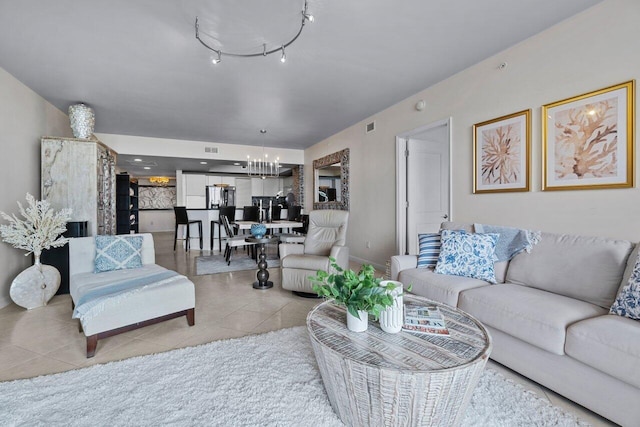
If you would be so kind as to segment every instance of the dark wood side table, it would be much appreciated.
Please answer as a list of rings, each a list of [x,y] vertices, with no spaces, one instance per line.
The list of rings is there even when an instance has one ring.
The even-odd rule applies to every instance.
[[[253,288],[258,289],[268,289],[273,287],[273,282],[268,280],[269,276],[268,267],[266,259],[265,248],[265,244],[279,241],[277,236],[266,235],[261,238],[257,238],[252,236],[245,239],[246,242],[255,243],[259,246],[260,250],[258,257],[258,266],[259,270],[257,274],[257,281],[253,283]]]

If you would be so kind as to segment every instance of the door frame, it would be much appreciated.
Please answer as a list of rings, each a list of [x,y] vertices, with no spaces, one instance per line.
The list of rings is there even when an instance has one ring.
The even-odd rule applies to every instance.
[[[448,126],[449,175],[449,202],[448,206],[449,220],[453,220],[452,185],[452,169],[453,161],[452,150],[452,117],[448,117],[428,124],[396,135],[396,254],[406,254],[407,232],[407,179],[406,152],[407,140],[428,130],[442,126]]]

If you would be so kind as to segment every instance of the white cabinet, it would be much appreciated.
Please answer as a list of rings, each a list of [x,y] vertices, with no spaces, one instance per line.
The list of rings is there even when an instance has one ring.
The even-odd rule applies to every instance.
[[[205,175],[189,174],[184,174],[184,179],[186,183],[186,196],[200,196],[205,197],[205,188],[207,184],[206,177]],[[204,202],[203,205],[204,208]]]
[[[206,185],[209,186],[220,184],[222,183],[222,177],[215,175],[207,175],[206,178]]]
[[[221,176],[221,182],[222,184],[226,184],[230,186],[236,186],[236,178],[231,176]]]

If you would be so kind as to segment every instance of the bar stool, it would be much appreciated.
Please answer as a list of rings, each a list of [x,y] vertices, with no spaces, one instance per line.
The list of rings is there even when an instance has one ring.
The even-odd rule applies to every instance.
[[[221,247],[222,241],[221,226],[222,222],[220,218],[223,216],[227,217],[229,223],[232,224],[236,221],[235,220],[236,206],[225,206],[219,208],[219,220],[211,220],[210,235],[210,249],[213,250],[214,246],[214,241],[215,233],[214,226],[217,226],[218,230],[219,242],[219,251],[222,251]],[[231,237],[232,235],[228,235],[225,237]]]
[[[194,224],[198,224],[199,236],[200,250],[204,249],[203,248],[203,243],[202,220],[189,220],[187,211],[186,207],[175,206],[174,208],[175,218],[176,220],[174,238],[174,252],[176,249],[176,243],[178,239],[178,229],[180,225],[186,225],[186,250],[189,251],[190,249],[190,225]]]

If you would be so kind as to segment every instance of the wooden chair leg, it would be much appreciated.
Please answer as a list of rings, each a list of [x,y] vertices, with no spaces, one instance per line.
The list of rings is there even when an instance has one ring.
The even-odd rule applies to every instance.
[[[203,250],[203,229],[202,222],[200,222],[198,223],[199,231],[199,236],[200,250]]]
[[[89,358],[94,357],[97,346],[98,338],[97,334],[92,335],[86,338],[87,358]]]
[[[187,321],[189,326],[194,326],[195,324],[195,308],[192,308],[187,310],[187,315],[186,313]]]

